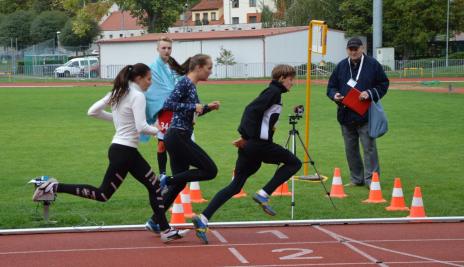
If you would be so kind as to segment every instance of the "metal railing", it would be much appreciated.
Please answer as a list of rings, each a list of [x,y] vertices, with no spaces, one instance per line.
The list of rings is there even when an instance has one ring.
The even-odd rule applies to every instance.
[[[393,62],[382,62],[384,69],[389,77],[427,77],[464,76],[464,59],[456,59],[448,60],[447,66],[445,59],[428,59],[426,60],[396,60]],[[21,65],[3,64],[0,61],[0,77],[5,76],[18,77],[22,76],[34,78],[42,78],[61,79],[65,78],[92,79],[98,78],[107,79],[114,79],[119,71],[125,66],[123,65],[102,65],[89,71],[88,69],[83,69],[78,73],[67,75],[57,75],[54,70],[62,65],[57,64],[25,66]],[[272,63],[239,63],[232,65],[224,65],[214,64],[211,79],[245,79],[270,78],[272,69],[278,64],[286,63],[296,68],[298,77],[302,78],[306,76],[307,66],[305,62],[274,62]],[[335,63],[327,62],[311,63],[311,74],[313,79],[326,79],[330,76],[336,65]]]

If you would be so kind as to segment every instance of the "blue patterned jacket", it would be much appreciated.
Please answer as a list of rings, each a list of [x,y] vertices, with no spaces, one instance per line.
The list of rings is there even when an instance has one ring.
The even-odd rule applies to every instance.
[[[174,112],[173,118],[170,127],[194,132],[193,131],[193,128],[195,116],[195,111],[196,105],[201,103],[197,94],[197,90],[195,85],[187,76],[183,76],[176,85],[175,88],[165,102],[163,108]],[[210,111],[207,105],[204,105],[203,112],[200,116]]]

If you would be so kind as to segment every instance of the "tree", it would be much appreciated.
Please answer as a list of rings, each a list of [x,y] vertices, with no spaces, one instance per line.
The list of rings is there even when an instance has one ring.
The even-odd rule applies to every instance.
[[[30,28],[30,34],[32,41],[36,43],[44,41],[50,39],[56,38],[56,32],[61,30],[66,23],[68,19],[67,15],[63,12],[57,11],[45,11],[38,15],[33,21]]]
[[[28,11],[19,10],[5,16],[0,27],[0,36],[3,37],[0,41],[3,45],[10,45],[11,40],[17,40],[18,44],[23,47],[28,46],[32,44],[32,39],[30,35],[30,30],[31,24],[35,16],[34,12]]]
[[[337,22],[339,21],[340,15],[340,11],[339,6],[344,1],[340,0],[293,0],[285,13],[285,18],[287,25],[298,26],[303,25],[307,25],[312,20],[322,20],[326,22],[330,28],[338,28]]]
[[[116,3],[124,10],[130,11],[131,15],[137,18],[140,23],[148,28],[148,32],[166,32],[171,25],[176,21],[183,9],[186,0],[115,0]]]
[[[226,49],[224,49],[221,45],[220,53],[218,58],[216,58],[216,61],[218,65],[225,65],[226,67],[226,79],[228,76],[228,66],[231,66],[236,64],[234,57],[231,51]]]
[[[72,31],[78,36],[83,38],[91,33],[94,29],[94,25],[100,20],[103,15],[105,15],[112,4],[112,0],[60,0],[60,4],[63,9],[69,14],[73,17],[72,27]],[[91,37],[92,39],[97,36],[96,35]]]
[[[276,23],[276,19],[274,15],[274,14],[269,7],[263,4],[262,3],[261,12],[261,19],[262,27],[265,28],[270,28],[275,27]]]
[[[0,14],[10,14],[20,10],[25,10],[29,8],[28,3],[29,5],[29,0],[24,0],[6,1],[0,0]]]
[[[430,42],[436,40],[441,36],[446,37],[446,21],[447,1],[433,0],[384,0],[384,28],[383,32],[384,40],[384,46],[390,46],[395,47],[395,51],[397,55],[405,59],[413,57],[421,57],[430,55]],[[462,31],[462,22],[464,19],[464,1],[460,0],[451,2],[450,11],[450,33]]]
[[[89,45],[100,32],[100,30],[97,23],[94,21],[89,22],[91,26],[89,30],[86,35],[82,36],[77,35],[73,30],[73,21],[71,18],[65,25],[61,31],[60,38],[60,43],[64,46],[75,47],[74,51],[78,51],[82,47],[87,48]]]

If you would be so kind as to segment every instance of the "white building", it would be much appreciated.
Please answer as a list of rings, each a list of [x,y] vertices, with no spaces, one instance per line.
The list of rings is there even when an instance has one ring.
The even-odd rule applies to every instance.
[[[276,11],[274,0],[223,0],[223,4],[224,20],[225,24],[232,24],[255,23],[261,21],[261,15],[262,5],[269,7],[272,12]]]
[[[178,33],[163,33],[149,34],[138,37],[99,41],[100,50],[101,78],[114,78],[118,71],[125,65],[140,62],[147,64],[151,64],[157,55],[156,49],[157,41],[161,36],[169,36],[173,41],[173,57],[180,63],[184,62],[190,56],[201,53],[210,55],[215,63],[220,54],[221,48],[231,51],[237,64],[228,67],[215,64],[211,78],[220,78],[231,77],[236,78],[269,77],[272,69],[276,64],[283,63],[299,66],[306,64],[308,47],[308,33],[306,25],[301,27],[273,28],[255,30],[200,32]],[[344,32],[329,29],[327,39],[327,55],[323,57],[313,53],[313,62],[317,63],[321,61],[337,63],[347,55],[345,50],[347,39]]]

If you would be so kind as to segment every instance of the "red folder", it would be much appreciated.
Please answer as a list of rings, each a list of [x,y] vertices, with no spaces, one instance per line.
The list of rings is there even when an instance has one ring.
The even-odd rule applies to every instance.
[[[360,101],[359,98],[361,92],[355,88],[352,88],[344,98],[342,102],[342,104],[343,104],[360,115],[362,116],[366,113],[369,108],[371,102],[370,98],[369,100]]]

